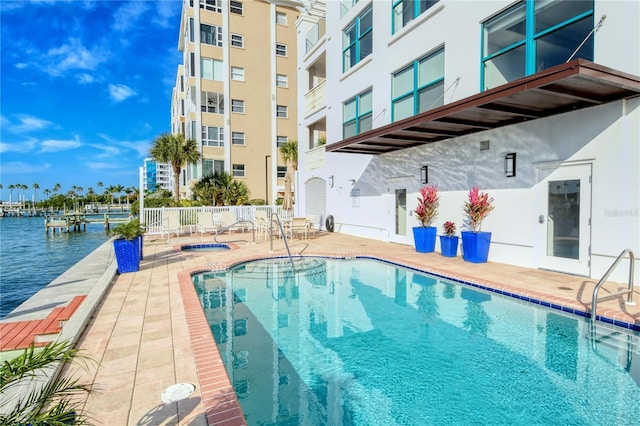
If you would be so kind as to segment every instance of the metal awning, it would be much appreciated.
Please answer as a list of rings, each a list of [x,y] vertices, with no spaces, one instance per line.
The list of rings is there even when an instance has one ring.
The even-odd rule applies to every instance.
[[[368,154],[381,154],[430,143],[509,125],[551,116],[640,95],[640,77],[605,67],[583,59],[578,59],[475,95],[363,133],[326,146],[326,151]]]

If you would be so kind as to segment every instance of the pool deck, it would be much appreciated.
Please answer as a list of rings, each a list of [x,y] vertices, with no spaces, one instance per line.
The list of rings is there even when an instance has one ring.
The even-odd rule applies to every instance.
[[[269,241],[252,244],[237,242],[235,249],[220,251],[179,251],[180,244],[214,243],[212,235],[193,234],[167,240],[151,236],[145,237],[144,256],[138,272],[117,275],[94,302],[90,317],[82,324],[87,324],[76,345],[101,363],[87,371],[75,368],[73,372],[84,381],[93,382],[97,391],[86,400],[85,411],[96,425],[245,425],[238,402],[219,355],[191,281],[191,273],[224,268],[237,262],[267,257],[287,255],[282,240],[273,240],[273,252]],[[292,254],[343,256],[370,256],[492,288],[562,307],[566,310],[588,311],[596,280],[545,271],[495,263],[475,264],[465,262],[460,258],[446,258],[437,253],[418,253],[410,246],[354,237],[336,233],[324,233],[308,240],[293,240],[289,243]],[[625,305],[626,296],[619,296],[598,303],[598,315],[640,325],[640,304]],[[196,388],[190,396],[176,403],[162,404],[160,397],[164,389],[177,383],[193,383]],[[237,233],[218,237],[219,242],[251,238],[251,233]],[[600,292],[601,297],[626,285],[609,283]],[[640,293],[636,289],[633,300],[640,303]]]

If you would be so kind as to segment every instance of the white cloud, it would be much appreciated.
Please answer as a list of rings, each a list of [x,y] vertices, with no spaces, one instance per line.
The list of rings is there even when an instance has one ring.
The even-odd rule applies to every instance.
[[[106,145],[94,144],[90,144],[89,146],[100,151],[102,151],[102,153],[97,155],[100,158],[110,158],[116,156],[121,155],[122,151],[119,147]]]
[[[29,139],[24,141],[12,143],[0,142],[0,153],[16,152],[17,153],[26,153],[32,151],[37,145],[38,140],[34,139]]]
[[[129,87],[125,85],[117,84],[109,84],[109,92],[111,97],[114,101],[119,102],[137,94],[137,92]]]
[[[15,66],[17,69],[23,69],[27,68],[28,65],[25,63],[16,63]]]
[[[24,133],[36,131],[51,127],[54,123],[47,120],[41,119],[33,116],[27,115],[19,115],[18,118],[19,123],[13,123],[9,120],[3,117],[2,121],[2,125],[3,129],[13,133]]]
[[[72,140],[46,140],[41,142],[39,153],[54,152],[65,151],[75,149],[83,145],[77,138]]]
[[[2,165],[2,174],[34,174],[46,171],[50,168],[50,165],[47,163],[40,165],[29,164],[22,162],[10,162]]]
[[[86,73],[82,73],[78,75],[78,83],[81,84],[88,84],[94,82],[94,77]]]
[[[144,2],[136,1],[138,2],[130,2],[125,4],[116,11],[113,16],[114,22],[112,28],[115,31],[124,31],[134,26],[136,22],[150,7]]]
[[[67,43],[59,47],[50,49],[46,54],[48,65],[42,68],[49,74],[53,76],[63,76],[67,71],[76,69],[89,70],[94,70],[107,59],[108,53],[105,49],[95,48],[91,51],[84,46],[78,38],[70,38]]]

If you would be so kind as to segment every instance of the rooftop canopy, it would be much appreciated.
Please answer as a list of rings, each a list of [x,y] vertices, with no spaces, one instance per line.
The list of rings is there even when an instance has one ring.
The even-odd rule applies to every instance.
[[[551,116],[640,95],[640,77],[609,68],[581,59],[577,59],[469,97],[348,138],[326,146],[326,151],[367,154],[381,154],[430,143],[509,125]]]

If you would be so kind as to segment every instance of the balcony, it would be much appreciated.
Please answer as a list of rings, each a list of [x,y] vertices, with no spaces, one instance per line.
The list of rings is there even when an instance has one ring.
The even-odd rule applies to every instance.
[[[304,108],[304,114],[306,118],[326,106],[325,90],[325,86],[326,80],[324,80],[304,95],[304,101],[305,99]]]
[[[305,36],[305,55],[309,53],[318,43],[326,33],[326,26],[325,19],[323,18],[317,22]]]

